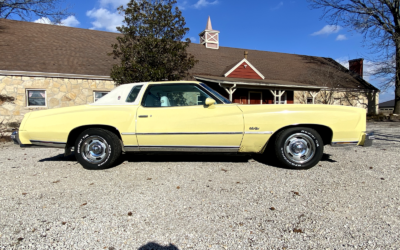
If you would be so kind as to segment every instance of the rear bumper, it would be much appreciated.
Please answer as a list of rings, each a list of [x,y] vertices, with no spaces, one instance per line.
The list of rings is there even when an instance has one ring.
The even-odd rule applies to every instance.
[[[360,146],[367,147],[372,146],[373,142],[374,138],[375,140],[374,133],[375,132],[364,132],[361,136],[361,140],[359,141],[350,141],[332,142],[331,145],[332,147],[351,146]]]
[[[373,142],[374,138],[375,140],[374,132],[368,132],[363,135],[363,142],[362,146],[360,143],[360,147],[361,146],[367,147],[372,146]]]

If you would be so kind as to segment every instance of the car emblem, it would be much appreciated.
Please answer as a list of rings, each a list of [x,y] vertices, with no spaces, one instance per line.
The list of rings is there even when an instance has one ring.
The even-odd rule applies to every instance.
[[[261,128],[255,127],[251,127],[248,129],[253,130],[259,130]]]

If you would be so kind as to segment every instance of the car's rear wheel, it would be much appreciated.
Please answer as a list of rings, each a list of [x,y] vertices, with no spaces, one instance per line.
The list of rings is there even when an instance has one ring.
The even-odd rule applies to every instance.
[[[122,150],[120,140],[117,135],[107,130],[99,128],[89,128],[80,134],[77,139],[75,143],[75,154],[78,161],[85,169],[95,170],[100,169],[105,169],[111,167],[121,154]]]
[[[321,137],[318,132],[313,129],[304,127],[294,127],[281,131],[277,136],[275,142],[275,150],[276,156],[280,164],[286,167],[291,168],[302,169],[306,169],[310,168],[314,166],[321,160],[323,153],[323,141]]]

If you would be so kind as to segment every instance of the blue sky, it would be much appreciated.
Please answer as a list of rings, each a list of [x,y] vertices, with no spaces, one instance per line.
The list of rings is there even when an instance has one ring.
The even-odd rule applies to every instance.
[[[363,46],[361,34],[350,32],[342,27],[333,27],[328,25],[326,21],[320,19],[322,12],[318,10],[311,10],[305,0],[208,0],[178,0],[178,5],[182,11],[190,31],[188,35],[194,42],[199,42],[198,34],[205,29],[208,16],[211,17],[213,28],[220,31],[220,46],[280,52],[333,58],[346,66],[348,59],[365,58],[364,65],[365,79],[379,88],[379,81],[369,78],[368,73],[373,67],[368,60],[371,56],[368,49]],[[126,3],[130,0],[67,0],[71,7],[70,12],[74,13],[74,17],[67,18],[64,22],[67,26],[116,32],[115,27],[121,24],[123,18],[116,11],[116,7]],[[380,94],[380,103],[394,98],[393,89]]]

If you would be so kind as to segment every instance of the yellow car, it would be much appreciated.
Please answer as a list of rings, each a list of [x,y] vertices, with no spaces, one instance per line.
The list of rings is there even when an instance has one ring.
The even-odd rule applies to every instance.
[[[311,168],[319,162],[323,154],[324,145],[349,145],[370,146],[374,137],[366,132],[366,113],[364,109],[351,107],[320,105],[240,105],[232,103],[204,83],[179,81],[181,82],[156,82],[127,84],[119,86],[93,104],[57,109],[53,109],[28,113],[24,118],[18,132],[14,132],[12,136],[15,142],[22,147],[52,147],[65,149],[66,156],[74,151],[77,159],[85,169],[103,169],[113,165],[122,152],[174,151],[185,152],[218,152],[271,154],[276,156],[282,166],[301,169]],[[265,152],[267,146],[275,152]]]

